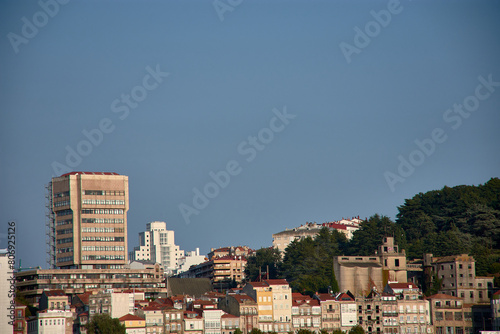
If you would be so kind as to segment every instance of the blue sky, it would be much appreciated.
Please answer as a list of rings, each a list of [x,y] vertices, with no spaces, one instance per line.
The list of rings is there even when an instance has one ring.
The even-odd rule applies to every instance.
[[[176,241],[185,251],[199,247],[205,255],[212,246],[247,245],[256,248],[271,245],[272,234],[310,221],[325,222],[352,216],[368,217],[377,213],[395,218],[397,207],[419,192],[464,184],[480,184],[500,175],[500,83],[499,2],[485,1],[289,1],[70,1],[66,2],[0,1],[0,200],[1,248],[6,246],[7,221],[17,222],[17,255],[25,266],[45,266],[45,186],[58,170],[111,171],[130,176],[130,210],[128,216],[129,248],[138,245],[138,235],[149,221],[162,220],[176,232]],[[224,187],[215,186],[209,172],[225,171],[229,162],[238,167]],[[193,202],[196,189],[203,193],[206,186],[211,197],[196,208]],[[70,167],[66,160],[67,148],[83,153]],[[97,134],[93,145],[82,132],[101,128],[102,138]],[[192,208],[186,220],[179,207],[183,204]],[[454,104],[465,104],[468,110],[454,111]],[[285,111],[289,118],[279,122]],[[420,149],[416,141],[426,144]]]

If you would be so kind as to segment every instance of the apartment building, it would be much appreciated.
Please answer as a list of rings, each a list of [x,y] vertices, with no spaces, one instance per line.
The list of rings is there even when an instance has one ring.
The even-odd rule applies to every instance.
[[[490,301],[492,316],[492,330],[496,331],[500,331],[500,290],[496,292],[492,295],[491,302]]]
[[[92,317],[96,314],[100,314],[104,313],[108,314],[113,318],[119,318],[127,314],[134,314],[135,299],[135,295],[132,291],[128,293],[124,292],[114,292],[111,290],[105,290],[103,291],[99,291],[94,294],[89,295],[89,316]],[[144,299],[144,294],[141,298]]]
[[[347,332],[354,326],[358,325],[357,319],[356,308],[356,300],[350,295],[346,293],[340,293],[335,297],[340,304],[340,318],[341,330]]]
[[[67,294],[81,294],[85,292],[100,289],[112,289],[117,292],[129,289],[139,289],[145,292],[145,295],[149,298],[157,297],[161,293],[166,293],[165,278],[160,264],[156,264],[148,269],[64,269],[39,269],[22,271],[15,273],[16,282],[16,286],[18,290],[18,295],[25,297],[33,305],[37,306],[44,290],[63,290]]]
[[[258,308],[258,313],[259,329],[262,331],[272,331],[273,313],[273,300],[272,289],[267,283],[263,282],[249,282],[243,287],[242,292],[251,297],[255,301],[257,302]]]
[[[179,246],[175,244],[175,232],[172,230],[167,230],[165,222],[155,221],[146,224],[146,231],[139,233],[139,246],[134,248],[134,249],[130,254],[131,261],[135,260],[142,261],[151,261],[161,264],[167,274],[172,274],[178,269],[180,259],[185,256],[184,252]]]
[[[394,295],[397,297],[397,301],[400,329],[401,333],[432,333],[433,329],[431,325],[430,308],[429,300],[424,299],[422,294],[416,285],[409,283],[391,283],[386,286],[384,291]]]
[[[211,247],[211,251],[207,254],[209,260],[210,259],[230,256],[234,256],[238,257],[240,256],[245,258],[253,254],[255,251],[247,246],[228,246],[230,247],[212,248]]]
[[[239,294],[229,293],[223,298],[218,302],[218,308],[228,313],[239,317],[240,330],[245,334],[247,334],[251,332],[253,328],[258,328],[259,323],[258,312],[258,305],[254,299],[243,293]]]
[[[28,322],[28,334],[56,334],[73,334],[73,312],[69,311],[55,310],[46,310],[38,312],[37,317],[32,318]]]
[[[429,277],[437,276],[437,279],[441,280],[441,288],[438,293],[448,294],[448,295],[462,298],[466,304],[472,303],[475,304],[489,304],[493,293],[493,277],[480,277],[476,276],[475,265],[475,258],[466,254],[442,257],[433,257],[432,254],[425,254],[424,259],[424,268],[426,268]]]
[[[295,331],[302,329],[312,330],[312,332],[319,331],[321,324],[321,308],[320,303],[318,300],[310,298],[309,296],[305,296],[299,293],[292,293],[292,330]]]
[[[191,267],[188,276],[192,278],[210,278],[215,289],[227,289],[231,280],[238,282],[243,281],[245,277],[244,272],[247,260],[244,256],[229,256],[213,256],[212,259]],[[186,277],[186,273],[182,276]]]
[[[128,177],[117,173],[99,172],[71,172],[52,179],[47,188],[47,208],[49,212],[47,223],[49,264],[50,268],[73,269],[119,269],[128,263],[127,250],[127,212],[129,208]]]
[[[55,310],[64,310],[69,309],[70,300],[67,294],[62,290],[45,290],[42,294],[39,301],[39,310],[48,310],[46,309]]]
[[[362,221],[358,216],[350,219],[346,219],[320,224],[308,222],[298,227],[290,229],[287,228],[283,231],[273,234],[272,239],[273,247],[278,249],[282,254],[290,243],[295,240],[300,240],[308,237],[315,238],[321,229],[325,227],[331,230],[336,230],[346,235],[346,239],[351,239],[354,232],[358,230]]]
[[[321,224],[311,223],[307,223],[296,228],[288,229],[288,228],[283,231],[276,233],[272,235],[273,241],[273,247],[279,250],[283,254],[285,250],[292,241],[304,239],[308,237],[315,238],[323,226]]]
[[[223,313],[221,317],[221,334],[233,334],[236,328],[240,328],[240,318],[237,316],[227,313]]]
[[[336,296],[331,294],[325,293],[317,294],[312,296],[319,301],[321,310],[321,328],[325,330],[330,333],[341,328],[340,321],[340,303],[337,302]]]
[[[291,318],[292,298],[291,289],[287,281],[283,279],[274,279],[270,280],[265,280],[261,282],[249,282],[241,290],[256,301],[258,305],[259,323],[260,329],[263,331],[274,331],[278,333],[290,332]]]
[[[473,325],[473,317],[471,307],[470,305],[465,305],[463,298],[453,296],[446,294],[436,294],[426,298],[430,304],[430,315],[433,326],[433,330],[435,334],[474,334]]]
[[[197,312],[191,311],[185,311],[184,314],[184,333],[187,334],[204,334],[203,321],[203,317],[199,314]]]
[[[125,326],[126,332],[128,334],[146,334],[146,326],[145,321],[142,317],[136,316],[132,314],[127,314],[123,316],[118,318],[120,323]]]

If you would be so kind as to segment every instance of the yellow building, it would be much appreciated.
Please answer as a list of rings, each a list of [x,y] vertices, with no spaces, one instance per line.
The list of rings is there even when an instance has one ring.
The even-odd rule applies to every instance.
[[[138,316],[130,314],[128,314],[119,318],[120,323],[124,325],[125,325],[127,334],[145,334],[146,332],[145,319],[142,318]]]
[[[271,279],[260,282],[250,282],[243,288],[243,292],[254,299],[258,303],[259,326],[261,330],[267,332],[274,331],[278,333],[289,333],[291,326],[292,298],[291,289],[287,281],[283,279]]]
[[[273,313],[273,298],[272,291],[270,286],[264,282],[248,282],[243,289],[245,293],[256,301],[258,306],[258,312],[259,324],[260,330],[267,332],[268,331],[272,331]]]

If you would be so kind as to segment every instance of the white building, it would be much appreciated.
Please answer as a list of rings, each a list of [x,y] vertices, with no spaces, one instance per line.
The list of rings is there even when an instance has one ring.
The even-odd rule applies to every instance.
[[[152,261],[162,264],[166,273],[170,274],[176,270],[179,264],[179,259],[184,256],[184,251],[177,245],[175,245],[174,232],[173,230],[166,230],[166,222],[154,221],[156,222],[151,222],[146,225],[146,231],[139,233],[139,240],[140,246],[134,248],[134,251],[130,253],[130,257],[131,261],[137,260]]]
[[[107,313],[113,318],[119,318],[125,315],[134,313],[135,300],[144,300],[144,292],[135,293],[130,291],[119,292],[115,292],[109,290],[89,295],[89,314],[91,318],[94,314]]]
[[[204,332],[206,334],[221,334],[221,325],[222,327],[221,321],[222,315],[225,313],[221,310],[215,309],[204,309],[203,312]]]
[[[176,273],[178,274],[189,271],[189,269],[191,266],[200,264],[206,261],[206,255],[200,255],[199,248],[195,248],[197,249],[194,251],[187,252],[184,256],[180,258],[178,262],[179,266]]]
[[[73,312],[69,311],[55,310],[47,310],[38,313],[38,318],[34,320],[29,322],[28,327],[28,334],[36,333],[41,334],[69,334],[73,333]]]
[[[11,274],[9,274],[10,270],[8,262],[8,252],[3,248],[0,252],[0,314],[0,333],[12,333],[13,329],[12,325],[13,321],[9,316],[11,315],[10,311],[11,303],[12,298],[8,298],[10,287],[10,280]],[[12,315],[14,315],[15,306],[12,310]]]

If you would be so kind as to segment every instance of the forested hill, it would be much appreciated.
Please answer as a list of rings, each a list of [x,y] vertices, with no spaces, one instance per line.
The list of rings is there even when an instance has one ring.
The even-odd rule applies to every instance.
[[[436,256],[444,256],[465,253],[473,255],[478,262],[479,275],[495,272],[491,266],[498,261],[500,246],[500,178],[492,178],[483,185],[475,186],[468,186],[444,187],[443,189],[416,194],[412,199],[407,199],[403,205],[398,208],[396,223],[405,233],[407,244],[408,258],[421,258],[423,253],[432,253]]]
[[[337,283],[333,271],[333,257],[340,255],[372,255],[381,243],[384,236],[393,235],[400,249],[405,249],[408,260],[421,259],[425,253],[431,253],[436,256],[467,254],[474,256],[476,263],[476,272],[478,276],[492,275],[496,277],[494,286],[500,286],[500,178],[493,178],[483,185],[448,187],[438,190],[417,194],[398,208],[397,221],[393,222],[389,217],[376,214],[360,224],[361,228],[353,233],[352,240],[347,240],[345,235],[335,230],[322,229],[315,239],[308,238],[292,241],[286,249],[283,258],[275,248],[264,248],[257,251],[256,255],[249,257],[245,273],[247,278],[256,279],[263,268],[270,267],[270,278],[286,278],[294,290],[302,292],[328,291],[329,287],[336,291]]]

